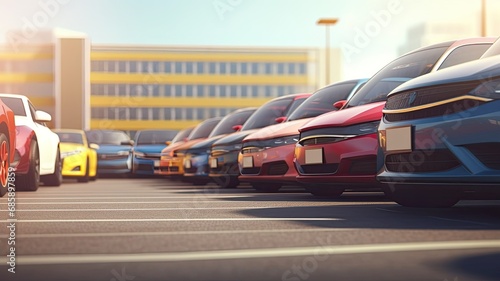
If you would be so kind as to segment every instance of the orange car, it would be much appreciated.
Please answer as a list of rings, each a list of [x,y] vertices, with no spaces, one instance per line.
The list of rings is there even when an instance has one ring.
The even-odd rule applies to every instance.
[[[15,149],[16,148],[15,143],[16,132],[15,128],[15,119],[13,111],[0,100],[0,197],[4,196],[7,192],[9,187],[9,182],[10,164],[14,161]]]

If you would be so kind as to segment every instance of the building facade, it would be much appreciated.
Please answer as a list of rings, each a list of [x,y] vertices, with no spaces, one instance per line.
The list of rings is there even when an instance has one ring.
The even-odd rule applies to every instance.
[[[272,98],[288,94],[313,91],[323,85],[324,77],[319,77],[322,70],[322,50],[313,48],[245,48],[177,46],[148,46],[92,45],[85,34],[56,30],[44,42],[12,49],[7,46],[0,49],[0,92],[25,94],[31,99],[36,107],[54,116],[50,126],[56,128],[99,129],[120,129],[132,134],[139,129],[170,129],[179,130],[196,124],[209,117],[223,116],[238,108],[259,106]],[[331,81],[340,81],[339,71],[332,71]],[[339,64],[340,52],[334,52],[339,58],[333,57],[332,61]],[[340,69],[340,65],[335,65],[335,69]]]

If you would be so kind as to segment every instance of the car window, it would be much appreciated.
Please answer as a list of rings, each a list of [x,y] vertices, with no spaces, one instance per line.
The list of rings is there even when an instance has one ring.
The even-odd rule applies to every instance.
[[[43,122],[38,121],[34,118],[36,118],[36,108],[31,104],[32,103],[28,101],[28,104],[32,118],[33,122],[37,123],[43,126],[45,126],[47,125]]]
[[[177,132],[178,131],[171,131],[167,130],[163,131],[161,130],[157,130],[159,131],[141,131],[138,135],[135,143],[138,145],[162,144],[164,144],[168,141],[171,141],[175,136]]]
[[[285,116],[286,112],[289,107],[291,102],[294,100],[291,96],[290,98],[286,98],[275,100],[270,101],[266,103],[257,109],[254,114],[252,114],[244,124],[241,131],[262,128],[276,123],[276,118]]]
[[[246,111],[236,112],[231,114],[222,119],[213,130],[208,137],[212,137],[225,134],[233,133],[235,132],[233,128],[234,126],[239,125],[243,125],[248,119],[255,111],[256,110],[244,110]]]
[[[443,69],[448,67],[466,62],[479,59],[492,44],[475,44],[473,45],[469,45],[461,46],[452,51],[448,56],[443,62],[439,68],[439,69]]]
[[[177,134],[172,141],[172,143],[180,142],[189,137],[189,136],[193,130],[193,128],[189,128],[191,129],[186,129],[181,131],[178,133]]]
[[[214,119],[212,120],[208,120],[202,123],[196,127],[190,135],[189,138],[191,140],[202,138],[206,138],[218,123],[221,119]]]
[[[71,133],[61,132],[57,132],[55,133],[59,136],[60,142],[65,143],[69,143],[84,144],[82,135],[78,133]]]
[[[347,99],[349,95],[353,90],[357,83],[343,83],[329,86],[321,89],[317,91],[311,96],[288,117],[288,121],[297,120],[306,118],[315,117],[324,113],[332,111],[337,110],[333,105],[334,103],[338,101]]]
[[[23,102],[21,98],[5,97],[0,97],[1,100],[13,111],[14,115],[27,117],[26,112]]]
[[[120,131],[106,131],[96,130],[94,131],[88,131],[86,132],[88,141],[91,143],[99,144],[100,145],[104,144],[113,145],[119,145],[123,142],[126,141],[130,141],[130,137],[124,132]]]
[[[442,46],[440,47],[426,49],[400,57],[383,68],[372,77],[347,103],[346,108],[375,102],[384,101],[387,99],[387,94],[402,83],[419,76],[429,73],[440,58],[450,46]],[[381,88],[380,83],[384,84]]]

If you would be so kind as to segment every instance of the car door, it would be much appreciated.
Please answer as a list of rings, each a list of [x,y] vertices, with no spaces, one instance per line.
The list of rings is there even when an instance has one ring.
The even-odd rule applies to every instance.
[[[58,139],[56,139],[57,135],[48,128],[45,123],[36,120],[36,108],[28,100],[28,106],[32,120],[34,125],[33,127],[38,141],[40,160],[40,171],[41,175],[48,174],[52,173],[54,169],[55,163],[55,155],[57,148]]]

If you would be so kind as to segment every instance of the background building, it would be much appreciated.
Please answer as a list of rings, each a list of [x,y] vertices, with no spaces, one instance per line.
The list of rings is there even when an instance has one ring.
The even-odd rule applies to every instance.
[[[31,45],[7,46],[0,49],[0,92],[25,94],[30,97],[37,108],[48,112],[54,117],[50,125],[57,128],[108,129],[121,129],[133,134],[136,130],[157,128],[180,129],[196,124],[209,117],[223,116],[238,108],[261,105],[271,98],[292,93],[313,91],[324,84],[325,78],[319,76],[325,64],[320,62],[323,50],[311,48],[234,48],[220,47],[92,45],[85,34],[64,30],[57,30],[45,33],[37,40],[29,40]],[[333,50],[332,59],[331,81],[340,81],[340,52]]]

